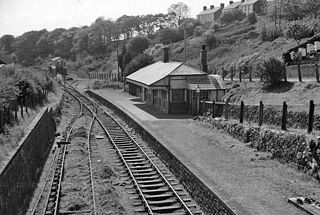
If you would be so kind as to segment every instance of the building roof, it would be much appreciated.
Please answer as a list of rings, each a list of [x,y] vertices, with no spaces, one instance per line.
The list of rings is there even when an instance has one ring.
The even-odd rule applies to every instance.
[[[234,9],[240,6],[242,3],[241,1],[237,2],[233,2],[232,4],[230,4],[223,9],[225,10],[229,10]]]
[[[251,5],[259,1],[257,0],[246,0],[245,2],[240,5],[240,6]]]
[[[192,90],[196,90],[197,86],[198,88],[199,86],[200,90],[221,90],[225,89],[220,75],[207,75],[209,76],[201,77],[193,77],[188,79],[188,89]]]
[[[191,67],[179,62],[168,62],[166,63],[159,61],[143,68],[133,73],[126,77],[126,78],[129,82],[130,80],[141,83],[145,85],[149,86],[153,84],[170,75],[174,76],[183,75],[201,75],[206,74],[206,73],[198,69],[194,68]]]
[[[222,7],[215,7],[217,8],[209,9],[208,9],[199,13],[198,15],[203,15],[210,14],[218,12],[221,8]]]

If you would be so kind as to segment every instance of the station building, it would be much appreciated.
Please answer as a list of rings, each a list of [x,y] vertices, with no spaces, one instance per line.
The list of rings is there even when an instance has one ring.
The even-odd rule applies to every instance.
[[[198,104],[197,99],[209,101],[221,101],[225,93],[225,89],[223,86],[222,81],[219,75],[209,75],[206,71],[202,71],[196,68],[184,64],[180,62],[169,62],[169,50],[166,46],[164,49],[164,57],[163,61],[156,62],[137,71],[125,78],[129,86],[129,94],[140,97],[142,101],[164,112],[172,114],[177,113],[185,114],[187,113],[192,114],[196,113]],[[206,52],[204,47],[201,53],[202,59],[206,60]]]

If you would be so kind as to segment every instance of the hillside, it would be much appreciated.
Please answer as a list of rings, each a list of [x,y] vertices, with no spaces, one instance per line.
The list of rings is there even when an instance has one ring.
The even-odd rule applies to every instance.
[[[258,55],[258,59],[262,59],[273,56],[280,57],[288,49],[296,45],[296,42],[292,39],[281,37],[271,42],[263,42],[258,38],[256,33],[254,33],[255,25],[250,25],[245,22],[232,25],[224,29],[217,31],[215,36],[219,41],[226,42],[231,41],[232,44],[221,44],[216,48],[208,51],[208,62],[209,72],[219,71],[223,67],[233,62],[237,62],[242,57],[252,55]],[[203,37],[196,37],[192,36],[192,37],[187,38],[187,62],[185,63],[198,67],[200,66],[200,58],[199,60],[201,45],[205,44]],[[170,46],[171,50],[171,60],[176,61],[184,61],[184,41],[180,41]],[[154,57],[158,60],[162,59],[162,51],[159,45],[154,53]],[[257,38],[249,39],[247,38],[251,36],[255,36]]]

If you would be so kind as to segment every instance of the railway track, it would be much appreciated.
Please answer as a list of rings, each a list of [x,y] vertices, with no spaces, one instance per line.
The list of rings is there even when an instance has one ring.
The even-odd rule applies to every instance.
[[[61,190],[64,173],[65,166],[65,162],[68,152],[68,146],[71,140],[71,135],[74,130],[76,123],[79,119],[84,113],[84,107],[88,108],[89,104],[84,105],[79,99],[78,101],[80,106],[78,115],[73,119],[67,129],[67,133],[65,137],[61,142],[57,142],[58,146],[54,151],[54,155],[50,165],[50,169],[47,174],[39,195],[31,213],[33,215],[43,214],[44,215],[71,214],[92,214],[96,215],[95,199],[93,177],[92,170],[92,166],[90,144],[90,136],[95,119],[94,115],[92,115],[92,121],[88,130],[87,144],[88,156],[89,170],[91,189],[92,197],[93,201],[93,205],[91,210],[81,211],[60,211],[59,205],[60,205]],[[91,103],[92,107],[90,107],[94,110],[94,105],[95,104]]]
[[[94,117],[103,129],[106,135],[112,144],[127,172],[142,203],[143,207],[137,208],[136,212],[151,214],[173,214],[180,215],[203,214],[199,208],[190,203],[190,199],[186,197],[182,188],[176,183],[171,181],[170,177],[160,171],[160,169],[148,154],[135,140],[113,116],[106,112],[104,108],[81,93],[69,85],[66,89],[70,94],[76,98],[89,110],[90,110]]]

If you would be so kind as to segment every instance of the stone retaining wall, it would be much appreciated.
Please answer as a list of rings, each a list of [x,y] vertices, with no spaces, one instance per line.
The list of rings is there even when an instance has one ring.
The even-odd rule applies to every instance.
[[[185,187],[192,196],[194,200],[198,203],[207,214],[228,215],[235,215],[236,213],[232,211],[228,205],[227,205],[205,184],[195,175],[177,158],[162,144],[150,133],[147,130],[119,108],[99,95],[89,90],[85,91],[92,97],[97,100],[102,104],[107,106],[113,109],[131,126],[138,132],[139,132],[144,139],[148,144],[150,148],[154,150],[160,158],[175,175],[179,180]]]
[[[212,119],[212,118],[200,116],[197,120],[204,124],[204,125],[221,130],[227,133],[245,143],[249,143],[249,146],[256,148],[257,150],[271,153],[273,158],[276,158],[287,162],[296,164],[299,169],[306,171],[319,180],[320,180],[320,168],[319,170],[320,162],[320,144],[310,136],[302,135],[290,132],[266,129],[258,126],[252,126],[224,121],[219,118]]]
[[[27,133],[19,143],[19,147],[9,162],[0,172],[0,214],[7,215],[24,214],[27,207],[35,189],[42,171],[43,165],[46,160],[54,139],[55,129],[55,124],[53,116],[53,109],[43,108],[30,125]]]

